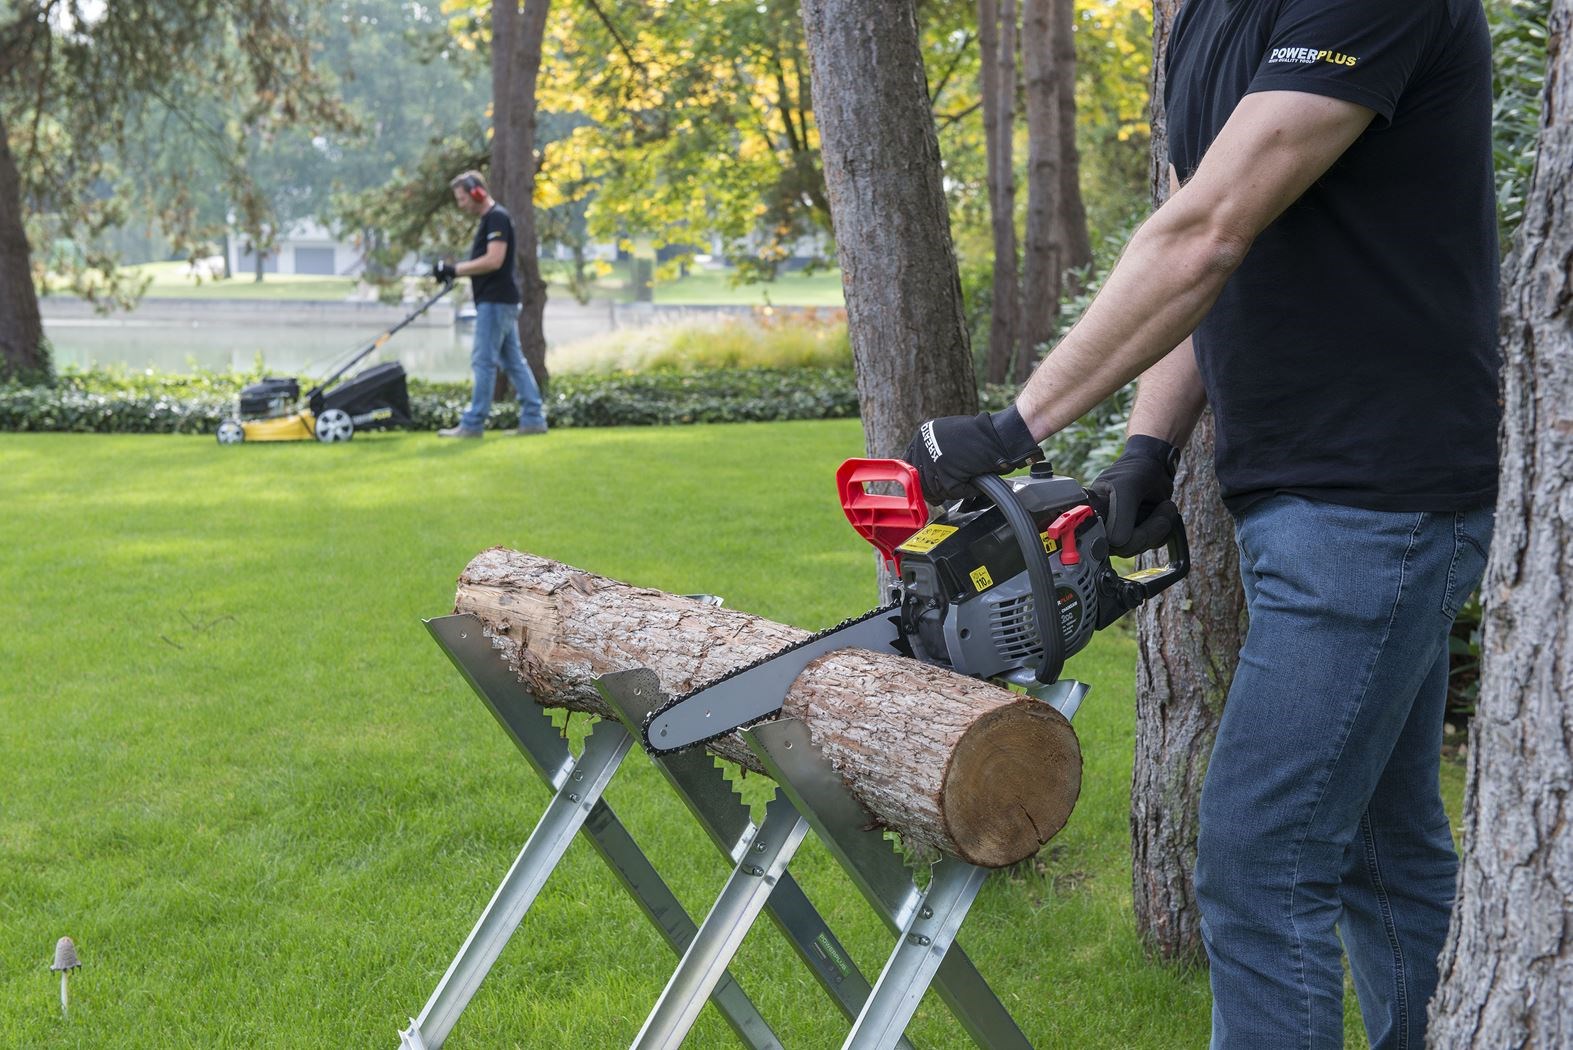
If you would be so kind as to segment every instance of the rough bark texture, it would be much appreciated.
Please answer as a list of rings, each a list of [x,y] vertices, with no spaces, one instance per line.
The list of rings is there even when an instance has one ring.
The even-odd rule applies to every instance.
[[[1204,414],[1185,452],[1175,498],[1187,526],[1192,562],[1191,575],[1138,613],[1140,655],[1137,672],[1136,732],[1131,815],[1133,896],[1138,932],[1150,952],[1163,960],[1190,965],[1206,964],[1194,884],[1199,801],[1208,760],[1245,633],[1246,617],[1232,522],[1223,509],[1212,464],[1213,430],[1211,412]]]
[[[799,718],[876,821],[901,833],[908,844],[993,868],[1029,857],[1065,824],[1079,791],[1081,764],[1076,737],[1068,722],[1051,708],[990,684],[891,654],[846,649],[823,656],[801,674],[785,698],[785,713]],[[476,614],[495,645],[536,698],[546,705],[611,716],[592,684],[593,675],[647,666],[670,694],[687,691],[807,636],[802,630],[654,590],[632,587],[527,554],[494,547],[474,558],[459,579],[455,611]],[[712,751],[757,772],[761,769],[742,739],[731,734],[709,745]]]
[[[20,176],[10,147],[4,120],[0,116],[0,376],[37,374],[45,365],[42,349],[43,331],[30,265],[30,249],[23,226]]]
[[[544,312],[548,290],[539,270],[537,236],[533,200],[537,162],[535,153],[536,91],[549,0],[523,0],[522,10],[518,0],[494,0],[492,11],[493,45],[492,61],[494,128],[491,158],[493,188],[497,200],[508,210],[514,223],[516,275],[521,291],[522,309],[518,324],[523,353],[542,392],[549,381],[544,332]]]
[[[1023,0],[1022,47],[1025,80],[1025,106],[1029,137],[1027,175],[1028,201],[1024,254],[1022,339],[1024,352],[1017,354],[1015,380],[1023,383],[1052,339],[1067,270],[1089,264],[1092,256],[1085,212],[1079,186],[1079,160],[1075,140],[1075,105],[1074,0]]]
[[[985,380],[991,383],[1004,383],[1008,377],[1019,345],[1021,306],[1015,220],[1015,180],[1013,150],[1016,80],[1016,0],[978,0],[980,67],[980,95],[983,106],[990,214],[994,252],[990,333],[985,365]]]
[[[1211,412],[1206,412],[1186,447],[1176,485],[1176,500],[1187,526],[1193,567],[1189,577],[1138,614],[1140,654],[1137,676],[1136,733],[1131,816],[1134,908],[1140,937],[1154,957],[1183,964],[1205,965],[1194,879],[1200,794],[1208,760],[1245,633],[1246,618],[1232,521],[1222,505],[1213,466],[1214,434]],[[1154,52],[1152,98],[1152,187],[1155,206],[1167,199],[1169,163],[1163,104],[1163,55],[1179,0],[1156,0],[1154,11]]]
[[[1573,3],[1557,0],[1551,11],[1546,82],[1538,159],[1504,294],[1502,470],[1495,535],[1485,579],[1481,690],[1471,733],[1459,891],[1429,1030],[1429,1046],[1449,1048],[1560,1048],[1573,1046],[1573,711],[1573,620],[1567,593],[1573,581],[1573,181]]]
[[[977,401],[958,274],[942,186],[939,149],[929,101],[912,0],[803,0],[801,8],[811,63],[811,89],[842,276],[867,452],[876,457],[900,456],[918,425],[933,415],[975,413]]]

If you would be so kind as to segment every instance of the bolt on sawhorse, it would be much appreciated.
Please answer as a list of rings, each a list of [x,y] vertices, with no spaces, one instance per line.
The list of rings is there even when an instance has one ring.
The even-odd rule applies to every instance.
[[[524,687],[485,637],[479,619],[463,613],[426,621],[431,633],[554,795],[524,847],[418,1017],[400,1034],[402,1050],[438,1050],[576,834],[584,834],[680,958],[676,968],[630,1050],[676,1050],[709,1000],[749,1050],[781,1050],[783,1044],[726,969],[760,912],[765,910],[852,1025],[842,1050],[911,1049],[903,1032],[931,983],[973,1040],[986,1050],[1031,1050],[1030,1044],[1001,1002],[954,940],[988,872],[950,857],[935,863],[927,890],[918,889],[906,867],[795,718],[778,718],[742,732],[778,788],[759,825],[705,750],[650,757],[732,867],[732,873],[703,923],[696,926],[602,796],[615,771],[636,741],[645,717],[666,701],[654,672],[641,668],[601,676],[596,687],[620,720],[596,722],[576,760],[547,712]],[[899,940],[872,987],[786,869],[810,827]],[[1078,706],[1087,686],[1066,680],[1052,702],[1069,715]]]

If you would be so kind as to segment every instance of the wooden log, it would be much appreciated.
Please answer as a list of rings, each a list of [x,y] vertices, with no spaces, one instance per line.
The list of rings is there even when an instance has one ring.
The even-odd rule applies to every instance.
[[[909,847],[952,855],[984,867],[1001,867],[1029,857],[1064,826],[1080,792],[1081,760],[1077,738],[1068,721],[1051,707],[1000,687],[894,654],[848,649],[822,655],[801,673],[785,696],[783,713],[800,718],[854,795],[881,825],[899,832]],[[458,580],[455,612],[474,614],[522,682],[542,704],[613,717],[592,684],[594,676],[637,667],[649,667],[669,695],[685,692],[808,636],[800,629],[660,591],[631,586],[523,552],[494,547],[473,559]],[[711,751],[756,772],[763,771],[741,737],[731,733],[709,744]]]

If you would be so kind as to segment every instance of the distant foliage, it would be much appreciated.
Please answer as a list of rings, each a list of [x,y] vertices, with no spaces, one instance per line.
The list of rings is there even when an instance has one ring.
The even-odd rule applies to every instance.
[[[1508,250],[1523,216],[1526,193],[1534,170],[1542,95],[1547,64],[1547,28],[1550,0],[1493,0],[1487,7],[1493,43],[1494,106],[1493,125],[1500,239],[1504,252]]]

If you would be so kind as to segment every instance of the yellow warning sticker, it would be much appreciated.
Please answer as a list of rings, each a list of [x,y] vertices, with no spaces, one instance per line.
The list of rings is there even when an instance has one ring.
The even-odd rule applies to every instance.
[[[896,548],[896,550],[914,553],[927,553],[948,537],[958,531],[958,527],[941,524],[930,524],[917,532]]]
[[[1056,553],[1060,548],[1060,544],[1058,540],[1050,536],[1046,531],[1040,534],[1045,553],[1050,554]]]
[[[1133,573],[1123,578],[1132,581],[1143,581],[1157,576],[1169,570],[1167,566],[1160,566],[1143,569]]]
[[[970,578],[975,587],[978,592],[982,592],[992,586],[993,582],[986,566],[980,566],[970,573]]]

